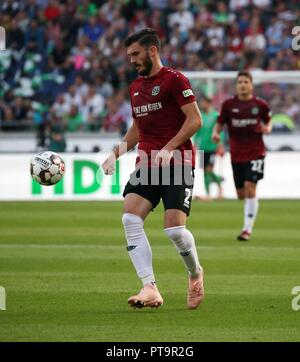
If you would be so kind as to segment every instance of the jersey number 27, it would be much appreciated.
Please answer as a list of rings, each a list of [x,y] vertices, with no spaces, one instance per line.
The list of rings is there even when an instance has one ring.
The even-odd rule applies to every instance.
[[[251,163],[252,167],[251,168],[252,171],[262,173],[263,171],[263,166],[264,160],[260,159],[256,160],[252,160]]]

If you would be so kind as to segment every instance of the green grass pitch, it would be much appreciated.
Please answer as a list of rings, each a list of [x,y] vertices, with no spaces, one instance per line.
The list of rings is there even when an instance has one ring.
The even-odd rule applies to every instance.
[[[262,200],[253,238],[250,242],[242,243],[235,240],[243,220],[243,203],[236,201],[227,201],[206,203],[194,202],[188,224],[196,239],[199,255],[206,272],[206,299],[198,310],[192,311],[186,310],[187,275],[180,257],[163,232],[163,210],[161,206],[147,218],[145,228],[152,246],[155,272],[159,287],[166,304],[160,309],[131,309],[127,304],[127,298],[141,288],[127,253],[121,220],[122,202],[0,202],[0,285],[6,289],[6,311],[0,311],[0,341],[209,341],[300,341],[300,312],[292,309],[292,287],[300,285],[300,201],[270,201]]]

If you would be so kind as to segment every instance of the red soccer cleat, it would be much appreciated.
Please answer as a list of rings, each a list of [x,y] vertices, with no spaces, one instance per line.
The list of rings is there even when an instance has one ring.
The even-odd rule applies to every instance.
[[[202,302],[204,298],[204,271],[201,267],[201,271],[199,275],[195,278],[190,277],[189,280],[189,286],[187,298],[187,305],[188,309],[196,309]]]
[[[243,230],[239,236],[238,234],[237,240],[242,241],[248,241],[250,239],[251,235],[251,233],[246,230]]]

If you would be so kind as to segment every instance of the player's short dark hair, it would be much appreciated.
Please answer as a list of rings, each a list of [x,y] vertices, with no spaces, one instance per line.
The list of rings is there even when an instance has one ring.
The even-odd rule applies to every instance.
[[[250,82],[253,82],[253,78],[250,72],[249,72],[245,70],[241,70],[243,71],[239,71],[237,75],[236,80],[241,76],[243,76],[248,78],[252,81]]]
[[[139,45],[147,47],[154,46],[156,46],[158,50],[160,50],[161,44],[160,40],[157,33],[155,29],[150,28],[146,28],[142,30],[135,33],[131,35],[124,41],[125,47],[129,47],[131,45],[137,41]]]

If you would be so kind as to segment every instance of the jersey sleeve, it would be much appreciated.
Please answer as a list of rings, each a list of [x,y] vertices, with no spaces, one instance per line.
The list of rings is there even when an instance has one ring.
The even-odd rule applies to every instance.
[[[267,124],[271,122],[272,113],[267,102],[263,101],[262,104],[262,108],[261,106],[262,112],[262,120],[264,124]]]
[[[223,125],[227,123],[228,119],[228,103],[226,100],[222,105],[221,110],[218,116],[217,121],[218,124]]]
[[[179,105],[181,107],[186,104],[196,101],[196,97],[195,97],[190,83],[188,79],[182,74],[178,73],[179,74],[174,74],[174,77],[170,77],[169,83],[169,87],[172,95],[175,99],[176,101]]]

